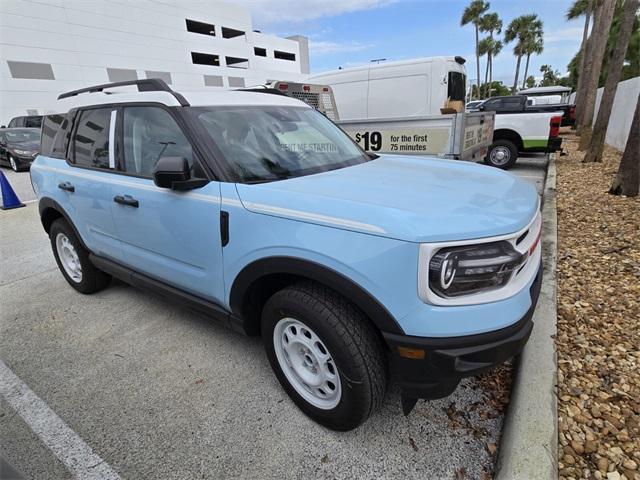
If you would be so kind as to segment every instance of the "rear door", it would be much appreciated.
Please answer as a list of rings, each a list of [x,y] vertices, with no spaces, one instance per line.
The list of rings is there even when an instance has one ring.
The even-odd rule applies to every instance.
[[[162,156],[177,156],[186,158],[192,168],[192,178],[203,177],[193,146],[169,109],[158,106],[127,106],[123,108],[122,137],[123,153],[120,159],[120,176],[113,184],[111,204],[118,237],[121,241],[126,264],[138,272],[221,304],[223,300],[222,251],[220,231],[220,183],[212,181],[198,189],[181,192],[155,186],[151,177],[156,163]]]
[[[86,244],[93,253],[119,260],[122,254],[115,232],[115,227],[111,210],[112,198],[112,181],[114,177],[116,151],[115,136],[117,110],[113,108],[92,108],[78,112],[70,141],[68,163],[70,168],[56,170],[56,183],[66,210],[71,217]]]

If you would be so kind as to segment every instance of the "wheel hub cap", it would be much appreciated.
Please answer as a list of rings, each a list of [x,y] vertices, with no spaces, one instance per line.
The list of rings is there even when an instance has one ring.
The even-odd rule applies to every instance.
[[[308,327],[298,320],[291,318],[283,318],[276,325],[273,335],[274,348],[278,362],[289,382],[304,399],[316,407],[327,410],[333,408],[339,403],[341,396],[341,384],[337,368],[331,355],[321,339]]]
[[[501,165],[507,163],[509,160],[511,155],[509,149],[504,147],[497,147],[491,151],[491,159],[493,163]]]
[[[82,281],[82,269],[78,254],[75,248],[71,243],[66,235],[60,232],[56,237],[56,249],[62,265],[66,273],[74,282],[78,283]]]

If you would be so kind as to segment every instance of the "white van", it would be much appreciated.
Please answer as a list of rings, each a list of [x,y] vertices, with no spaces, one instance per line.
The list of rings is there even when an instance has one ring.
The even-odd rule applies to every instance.
[[[333,89],[341,120],[405,117],[441,115],[440,109],[448,105],[448,101],[458,101],[464,104],[466,89],[465,59],[458,56],[413,59],[402,61],[383,62],[359,67],[340,69],[310,76],[309,81],[318,84],[328,85]],[[407,92],[399,96],[398,92]]]

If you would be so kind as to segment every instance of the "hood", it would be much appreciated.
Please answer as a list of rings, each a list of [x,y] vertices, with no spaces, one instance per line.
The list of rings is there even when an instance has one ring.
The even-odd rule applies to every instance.
[[[35,152],[39,150],[40,146],[40,140],[36,141],[16,142],[8,142],[8,147],[12,149],[16,149]]]
[[[466,162],[419,157],[386,155],[363,164],[313,175],[260,184],[237,184],[237,190],[242,203],[249,211],[413,242],[428,242],[465,240],[512,233],[524,228],[534,216],[538,208],[538,194],[533,186],[511,174],[495,168]]]

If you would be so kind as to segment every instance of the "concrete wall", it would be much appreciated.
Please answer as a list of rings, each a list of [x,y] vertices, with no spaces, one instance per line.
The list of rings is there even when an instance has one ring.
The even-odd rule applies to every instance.
[[[13,116],[44,113],[52,108],[58,93],[125,78],[167,78],[176,90],[189,91],[257,85],[270,80],[304,81],[308,68],[308,47],[305,37],[286,39],[253,31],[250,12],[247,8],[229,3],[207,0],[100,0],[0,0],[0,124],[6,124]],[[215,35],[205,35],[187,31],[186,19],[213,25]],[[219,55],[219,65],[193,63],[191,52]],[[239,30],[242,34],[233,38],[223,35],[223,28]],[[293,58],[276,57],[276,52],[284,52]],[[258,55],[254,48],[265,49],[264,55]],[[247,60],[239,64],[235,59]]]
[[[629,133],[633,116],[640,91],[640,77],[636,77],[631,79],[620,82],[617,89],[606,136],[606,143],[614,147],[619,150],[624,150]],[[596,119],[599,106],[604,89],[600,88],[597,93],[596,104],[596,109],[594,117],[594,124]]]

